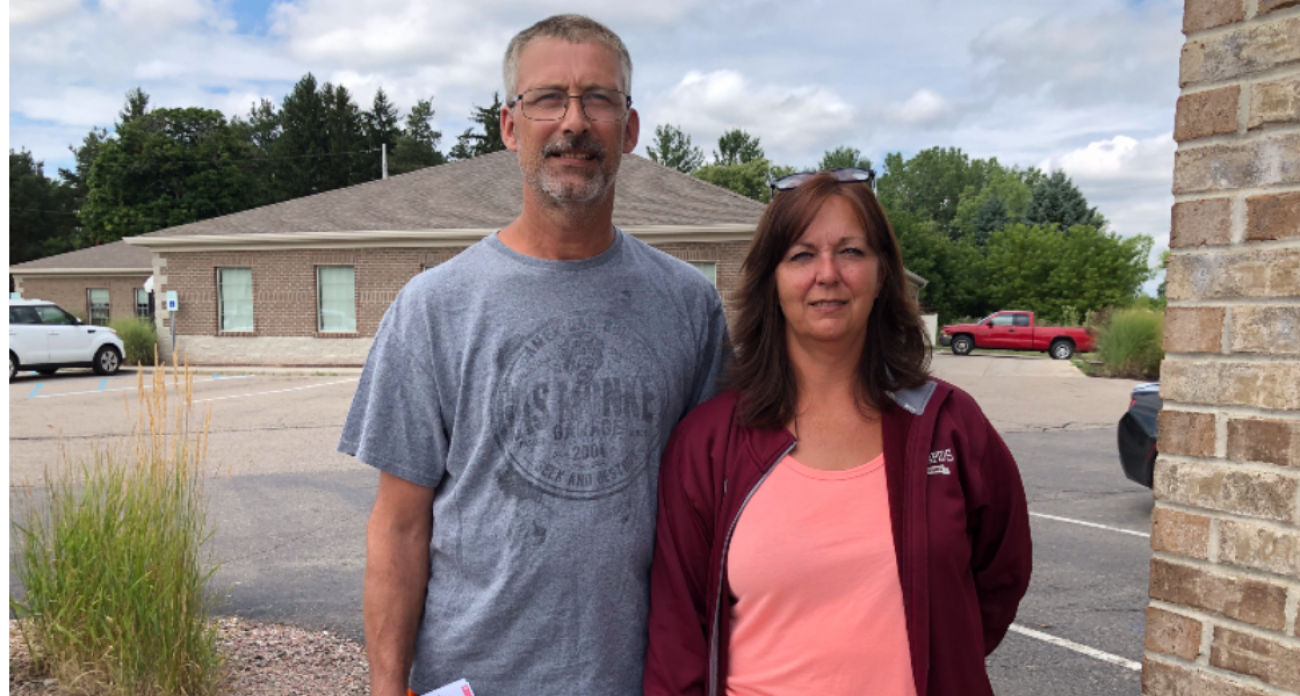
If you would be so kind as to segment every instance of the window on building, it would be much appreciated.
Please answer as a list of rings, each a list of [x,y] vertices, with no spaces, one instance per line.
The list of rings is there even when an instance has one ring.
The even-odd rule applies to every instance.
[[[688,262],[694,267],[705,275],[713,286],[717,287],[716,272],[717,262]]]
[[[354,266],[321,266],[317,268],[318,292],[318,326],[320,332],[356,332],[355,275]]]
[[[250,332],[254,330],[252,274],[250,268],[219,268],[218,275],[220,330]]]
[[[150,300],[150,293],[143,288],[135,288],[135,313],[138,318],[147,318],[153,315],[152,304]]]
[[[109,323],[110,311],[110,304],[109,293],[108,289],[94,288],[87,289],[88,301],[88,309],[89,323],[93,325],[105,326]]]

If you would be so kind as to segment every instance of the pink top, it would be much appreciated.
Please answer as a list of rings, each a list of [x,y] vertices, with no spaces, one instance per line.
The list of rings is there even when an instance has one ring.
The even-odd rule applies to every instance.
[[[727,696],[861,696],[915,696],[902,595],[893,543],[883,455],[848,471],[814,470],[787,456],[758,488],[740,516],[728,553],[727,570],[733,599]]]

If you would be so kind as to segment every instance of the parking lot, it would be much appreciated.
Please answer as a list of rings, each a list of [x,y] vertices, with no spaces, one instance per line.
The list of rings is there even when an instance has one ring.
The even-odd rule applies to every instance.
[[[1034,580],[1011,633],[988,664],[998,694],[1130,694],[1138,692],[1149,555],[1150,491],[1125,480],[1116,457],[1115,425],[1126,408],[1133,381],[1085,379],[1066,363],[1034,356],[982,355],[959,358],[936,353],[934,372],[972,393],[999,429],[1019,462],[1029,499],[1034,539]],[[195,405],[212,411],[208,461],[211,520],[217,527],[212,549],[221,566],[215,581],[224,596],[221,612],[361,636],[360,588],[364,557],[364,525],[375,491],[376,473],[333,449],[359,374],[211,374],[195,371]],[[48,377],[25,374],[10,384],[10,508],[22,504],[16,484],[39,481],[44,467],[58,463],[60,443],[72,454],[131,430],[126,406],[135,402],[135,374],[128,371],[107,379],[85,371],[67,371]]]

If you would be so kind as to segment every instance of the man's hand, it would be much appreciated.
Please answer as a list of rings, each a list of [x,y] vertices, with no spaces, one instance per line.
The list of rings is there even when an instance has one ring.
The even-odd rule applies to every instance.
[[[377,495],[367,528],[367,555],[363,591],[363,614],[372,696],[406,696],[416,636],[422,614],[427,588],[434,490],[381,471]]]

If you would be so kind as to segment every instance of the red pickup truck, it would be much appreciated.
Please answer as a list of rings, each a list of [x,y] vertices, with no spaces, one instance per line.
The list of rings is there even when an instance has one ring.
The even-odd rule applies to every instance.
[[[966,355],[976,348],[1047,351],[1053,359],[1069,359],[1076,351],[1089,352],[1095,349],[1094,338],[1088,330],[1081,328],[1067,328],[1036,326],[1034,313],[1022,311],[1004,311],[995,313],[975,324],[950,325],[942,327],[940,334],[940,345],[950,346],[955,355]]]

